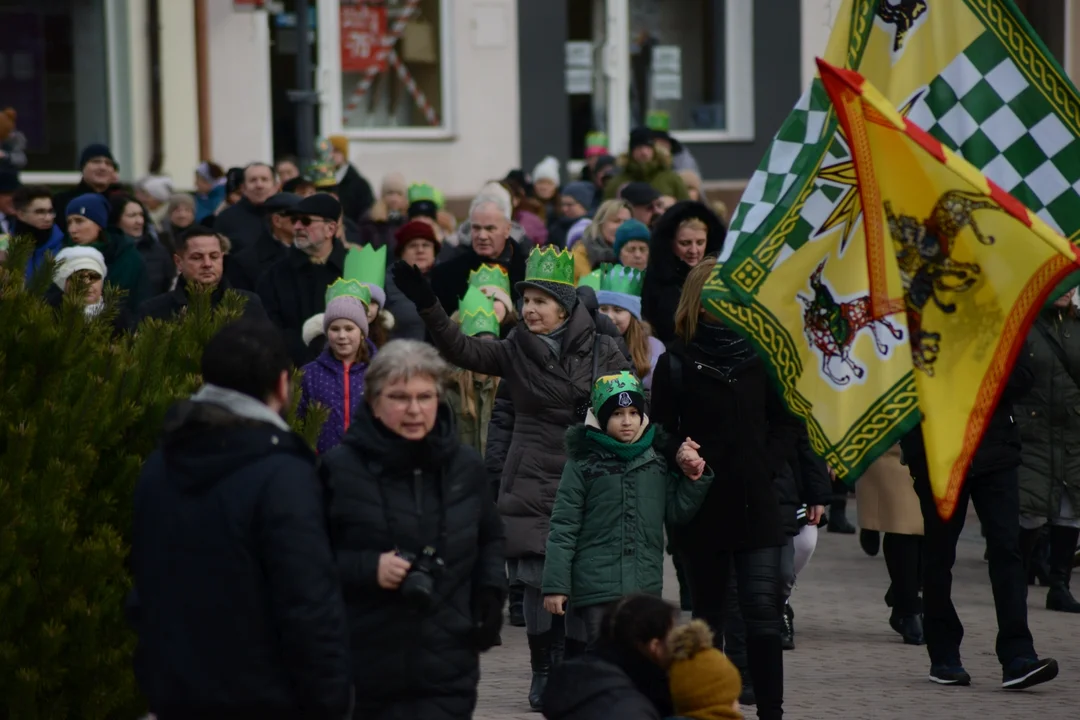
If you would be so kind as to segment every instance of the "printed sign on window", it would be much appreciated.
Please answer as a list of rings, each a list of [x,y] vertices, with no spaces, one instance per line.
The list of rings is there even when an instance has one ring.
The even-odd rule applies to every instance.
[[[385,6],[374,7],[366,4],[356,5],[341,4],[340,9],[341,49],[341,69],[346,72],[363,72],[371,70],[383,71],[386,66],[387,57],[382,46],[383,39],[387,36],[387,16]]]

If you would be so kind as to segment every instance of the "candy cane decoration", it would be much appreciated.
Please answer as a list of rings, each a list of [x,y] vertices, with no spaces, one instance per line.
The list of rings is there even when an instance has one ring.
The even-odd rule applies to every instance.
[[[425,117],[430,125],[435,126],[439,125],[438,117],[434,107],[430,104],[422,90],[418,86],[411,74],[392,48],[388,57],[389,63],[396,71],[398,77],[404,85],[420,110],[424,113]]]
[[[380,73],[384,63],[393,51],[393,47],[403,34],[408,22],[417,11],[420,0],[407,0],[398,17],[390,27],[387,34],[381,39],[380,47],[376,54],[376,61],[363,75],[356,87],[345,110],[345,123],[349,114],[356,110],[364,96],[370,89],[375,79]]]

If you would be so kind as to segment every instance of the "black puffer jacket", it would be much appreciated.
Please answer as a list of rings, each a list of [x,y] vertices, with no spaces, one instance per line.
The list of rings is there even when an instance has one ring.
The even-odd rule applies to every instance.
[[[601,640],[595,650],[584,656],[563,662],[553,670],[543,698],[543,716],[549,720],[658,720],[673,714],[666,672],[642,656],[627,656]]]
[[[129,610],[139,639],[135,660],[136,677],[152,711],[163,720],[206,718],[343,718],[348,712],[352,679],[348,654],[346,614],[326,527],[323,490],[315,471],[315,457],[299,437],[272,424],[242,418],[221,405],[184,401],[169,412],[162,447],[148,458],[135,491],[131,563],[135,584]]]
[[[478,646],[474,643],[474,595],[482,588],[495,589],[501,597],[505,586],[502,525],[491,500],[479,454],[459,444],[450,407],[441,405],[436,425],[424,441],[409,442],[381,426],[365,403],[357,413],[341,444],[324,457],[324,470],[332,491],[330,524],[344,591],[355,672],[357,718],[455,720],[472,717],[479,678]],[[381,589],[376,582],[380,554],[398,549],[418,554],[427,544],[435,547],[446,568],[435,581],[433,607],[422,611],[409,604],[400,592]]]
[[[689,437],[701,445],[701,455],[718,476],[692,522],[676,530],[675,537],[681,546],[711,547],[728,550],[745,550],[782,545],[787,541],[774,479],[796,461],[801,422],[786,410],[759,357],[751,355],[733,365],[703,350],[696,341],[688,347],[678,339],[659,360],[654,373],[652,419],[670,430],[674,442]],[[680,378],[673,378],[672,357],[680,367]]]
[[[1026,341],[1024,346],[1018,354],[1014,366],[984,434],[971,462],[967,475],[975,477],[1018,467],[1021,463],[1021,434],[1014,417],[1014,403],[1025,396],[1034,387],[1035,379],[1030,360],[1031,351]],[[906,464],[911,468],[913,474],[922,477],[929,477],[921,424],[901,439],[901,446]]]
[[[566,428],[585,420],[579,409],[587,406],[593,382],[594,344],[597,376],[629,369],[630,364],[612,338],[598,335],[588,310],[579,302],[568,319],[558,357],[522,321],[506,340],[494,341],[466,337],[439,304],[420,312],[437,347],[450,362],[462,368],[502,378],[512,401],[515,415],[513,433],[501,478],[499,508],[506,526],[507,556],[513,558],[545,554],[551,512],[565,461],[563,440]]]
[[[667,345],[675,338],[674,318],[685,280],[692,268],[679,259],[673,251],[673,243],[679,227],[686,220],[696,218],[704,222],[708,228],[706,250],[706,255],[716,255],[722,250],[726,230],[721,220],[702,202],[684,201],[677,203],[667,210],[653,228],[648,267],[645,277],[642,295],[642,316],[652,325],[654,336]]]

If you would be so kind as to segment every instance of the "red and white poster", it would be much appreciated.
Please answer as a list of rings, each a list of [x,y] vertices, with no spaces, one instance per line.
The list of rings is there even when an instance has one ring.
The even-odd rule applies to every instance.
[[[387,35],[387,15],[385,5],[374,6],[365,3],[357,5],[341,4],[340,9],[341,49],[341,69],[346,72],[362,72],[373,70],[380,72],[385,69],[387,57],[382,44]]]

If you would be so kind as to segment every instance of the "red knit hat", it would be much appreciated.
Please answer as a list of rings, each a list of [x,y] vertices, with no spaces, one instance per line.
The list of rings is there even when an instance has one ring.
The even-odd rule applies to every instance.
[[[423,220],[412,220],[400,227],[395,233],[395,253],[399,258],[403,250],[407,244],[413,240],[420,239],[426,240],[432,243],[436,254],[440,251],[440,244],[438,240],[433,227],[430,223]]]

